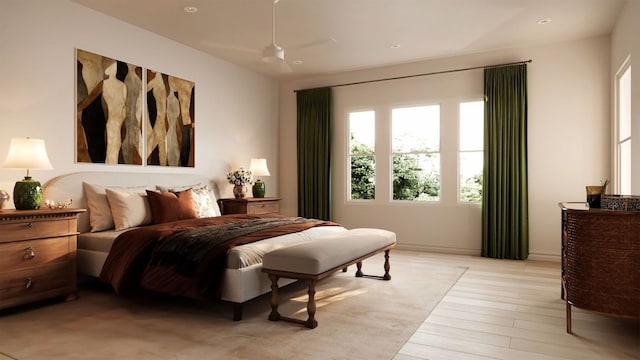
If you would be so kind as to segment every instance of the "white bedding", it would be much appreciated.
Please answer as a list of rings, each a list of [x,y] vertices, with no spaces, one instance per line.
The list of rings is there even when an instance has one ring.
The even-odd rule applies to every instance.
[[[227,262],[227,268],[234,269],[239,269],[245,267],[262,263],[262,258],[265,253],[281,247],[309,240],[321,236],[346,231],[344,227],[330,226],[322,226],[308,229],[301,232],[289,234],[267,239],[252,243],[234,247],[228,255]],[[79,250],[104,254],[104,258],[101,263],[95,263],[90,266],[79,266],[79,270],[82,274],[98,277],[100,272],[96,273],[94,269],[101,268],[116,237],[130,229],[118,231],[114,230],[108,231],[82,233],[78,235],[78,241],[77,246]],[[92,273],[85,273],[88,271]]]
[[[129,229],[117,231],[115,230],[97,232],[89,233],[91,232],[83,233],[79,234],[77,238],[77,248],[87,250],[100,252],[107,253],[109,252],[113,242],[117,236],[129,230]]]
[[[324,235],[347,230],[341,227],[326,226],[308,229],[302,232],[282,236],[236,247],[228,255],[228,266],[224,274],[221,299],[240,305],[239,309],[234,307],[234,319],[238,320],[241,317],[241,304],[271,290],[271,280],[261,271],[263,254],[279,247],[316,238]],[[161,185],[168,187],[188,186],[192,184],[207,184],[214,192],[214,198],[218,196],[217,185],[208,178],[195,174],[177,174],[108,172],[78,172],[59,176],[44,184],[44,198],[57,201],[72,199],[74,207],[87,208],[87,201],[83,188],[83,182],[110,187],[115,186],[154,186]],[[89,213],[83,213],[78,216],[78,230],[81,234],[78,237],[77,256],[78,272],[89,276],[98,277],[113,242],[117,235],[126,230],[118,231],[113,230],[90,233]],[[282,286],[295,280],[282,279],[280,285]]]

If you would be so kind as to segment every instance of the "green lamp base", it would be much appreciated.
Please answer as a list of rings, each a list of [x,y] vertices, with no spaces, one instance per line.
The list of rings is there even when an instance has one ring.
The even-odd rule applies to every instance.
[[[27,176],[22,180],[16,182],[13,193],[14,203],[16,210],[28,210],[39,209],[43,200],[43,193],[41,185],[39,181],[32,180],[31,176]]]
[[[265,197],[266,188],[265,183],[260,180],[256,180],[252,188],[252,191],[253,197],[257,198],[261,198]]]

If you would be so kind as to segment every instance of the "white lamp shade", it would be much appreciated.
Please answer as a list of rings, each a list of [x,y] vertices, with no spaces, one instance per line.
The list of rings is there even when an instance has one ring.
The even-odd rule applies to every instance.
[[[266,159],[262,158],[253,158],[255,159],[251,159],[250,167],[250,171],[251,171],[253,176],[270,176],[269,169],[268,171],[267,163]]]
[[[24,138],[12,138],[10,144],[8,155],[3,165],[4,168],[49,169],[53,168],[48,158],[44,140],[40,139]]]

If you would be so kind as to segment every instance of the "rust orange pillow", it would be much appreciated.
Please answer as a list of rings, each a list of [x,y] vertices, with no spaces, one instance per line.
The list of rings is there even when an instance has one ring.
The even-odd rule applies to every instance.
[[[146,191],[150,207],[153,223],[157,224],[179,220],[197,218],[197,214],[194,206],[192,189],[176,192],[160,192],[148,190]]]

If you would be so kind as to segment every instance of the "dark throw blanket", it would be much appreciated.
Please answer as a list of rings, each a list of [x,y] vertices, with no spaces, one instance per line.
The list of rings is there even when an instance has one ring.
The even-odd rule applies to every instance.
[[[182,296],[199,299],[219,297],[228,251],[235,246],[249,243],[272,237],[298,232],[317,226],[333,226],[340,225],[333,222],[295,217],[272,215],[227,215],[219,217],[185,220],[133,229],[118,236],[113,245],[101,272],[100,278],[104,281],[110,283],[116,292],[120,293],[132,287],[137,287],[178,296]]]

